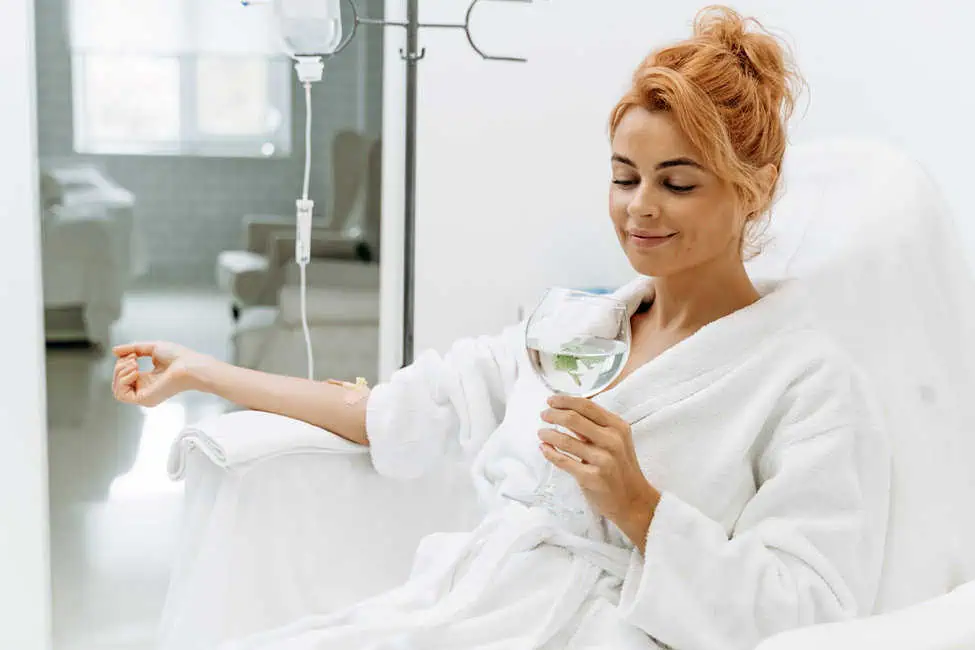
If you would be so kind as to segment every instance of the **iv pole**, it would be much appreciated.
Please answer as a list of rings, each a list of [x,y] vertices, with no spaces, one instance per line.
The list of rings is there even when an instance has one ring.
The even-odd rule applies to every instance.
[[[463,30],[471,48],[485,60],[513,62],[525,62],[524,58],[486,54],[475,42],[470,31],[471,16],[476,6],[482,2],[503,2],[529,4],[534,0],[473,0],[469,6],[463,23],[419,23],[418,0],[407,0],[407,13],[405,22],[361,17],[355,0],[347,0],[352,9],[354,19],[351,32],[332,54],[318,56],[330,57],[344,50],[354,37],[359,25],[395,26],[406,28],[406,47],[399,52],[405,63],[406,92],[405,129],[404,260],[402,356],[404,367],[413,363],[414,345],[416,177],[416,136],[418,63],[425,55],[425,48],[419,48],[418,37],[420,28]]]

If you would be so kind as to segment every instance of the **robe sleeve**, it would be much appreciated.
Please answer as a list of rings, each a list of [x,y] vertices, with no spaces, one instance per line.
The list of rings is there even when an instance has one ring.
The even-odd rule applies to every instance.
[[[524,344],[525,321],[505,328],[499,335],[471,337],[457,340],[443,356],[432,349],[423,352],[410,365],[395,371],[387,382],[376,385],[369,395],[366,412],[366,429],[372,461],[377,472],[388,477],[406,479],[419,477],[448,456],[471,458],[504,418],[508,396],[518,374],[519,355],[525,355]]]
[[[743,509],[729,536],[724,527],[671,492],[664,490],[649,529],[644,554],[635,549],[621,590],[620,616],[664,644],[683,650],[741,650],[753,648],[763,639],[781,631],[810,624],[845,620],[870,613],[879,583],[886,532],[891,460],[889,442],[875,408],[865,393],[837,380],[835,373],[820,373],[813,387],[802,388],[791,415],[778,423],[768,445],[757,455],[757,491]]]

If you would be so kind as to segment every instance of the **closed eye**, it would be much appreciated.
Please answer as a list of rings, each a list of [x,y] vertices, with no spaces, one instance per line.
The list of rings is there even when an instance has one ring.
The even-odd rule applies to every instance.
[[[667,189],[677,193],[688,193],[696,188],[696,185],[681,186],[665,182],[663,184]],[[613,184],[620,186],[631,186],[639,184],[639,181],[635,180],[613,179]]]
[[[665,182],[664,185],[667,189],[677,193],[687,193],[691,191],[696,188],[696,185],[680,186]]]

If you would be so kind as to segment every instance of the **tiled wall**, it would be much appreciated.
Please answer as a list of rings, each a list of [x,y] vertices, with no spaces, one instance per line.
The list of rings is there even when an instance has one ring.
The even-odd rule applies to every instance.
[[[71,67],[64,20],[66,0],[36,0],[37,101],[39,148],[41,160],[92,160],[121,185],[134,192],[137,200],[137,226],[149,243],[150,273],[144,282],[168,285],[213,285],[215,256],[222,250],[242,245],[242,216],[247,213],[293,214],[295,198],[300,194],[303,163],[304,102],[296,84],[294,91],[292,156],[276,160],[156,156],[78,156],[72,151]],[[326,63],[326,80],[313,88],[313,159],[311,193],[318,214],[329,204],[330,146],[333,134],[342,129],[359,129],[376,138],[381,132],[382,33],[377,29],[361,29],[348,49]],[[370,15],[380,15],[382,0],[368,1]]]

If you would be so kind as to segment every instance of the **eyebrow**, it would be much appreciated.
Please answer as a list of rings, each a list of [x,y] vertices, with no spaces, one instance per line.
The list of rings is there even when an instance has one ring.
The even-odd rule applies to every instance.
[[[681,157],[664,161],[656,165],[656,170],[660,170],[673,167],[682,166],[689,166],[704,170],[700,164],[689,158],[685,157]],[[626,157],[619,154],[612,154],[612,160],[635,168],[638,166],[633,161]]]

